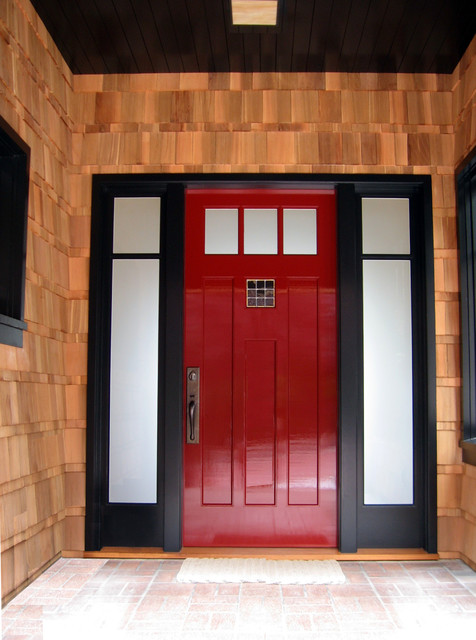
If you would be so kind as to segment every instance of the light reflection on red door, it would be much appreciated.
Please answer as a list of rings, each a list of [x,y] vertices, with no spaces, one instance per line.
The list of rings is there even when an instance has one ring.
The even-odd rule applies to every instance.
[[[337,373],[335,195],[332,191],[264,190],[188,190],[186,198],[185,328],[185,367],[201,367],[200,444],[186,444],[186,423],[184,427],[184,483],[183,546],[337,546]],[[243,253],[243,211],[247,209],[275,209],[277,213],[277,255],[247,255]],[[283,210],[315,209],[317,213],[317,253],[313,255],[283,255]],[[238,209],[238,251],[237,255],[205,254],[205,209]],[[247,307],[247,283],[248,279],[275,281],[275,306]]]

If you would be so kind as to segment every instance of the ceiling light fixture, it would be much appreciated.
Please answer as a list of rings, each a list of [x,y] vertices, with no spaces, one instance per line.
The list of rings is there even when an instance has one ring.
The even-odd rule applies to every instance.
[[[234,26],[277,26],[278,14],[278,8],[279,0],[231,0],[232,16],[232,22]]]

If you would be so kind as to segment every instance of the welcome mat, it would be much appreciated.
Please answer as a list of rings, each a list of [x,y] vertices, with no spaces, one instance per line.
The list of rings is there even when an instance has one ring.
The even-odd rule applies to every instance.
[[[337,561],[333,560],[270,560],[259,558],[234,558],[230,559],[186,558],[177,576],[178,582],[187,583],[236,583],[247,582],[273,584],[340,584],[345,582],[345,577]]]

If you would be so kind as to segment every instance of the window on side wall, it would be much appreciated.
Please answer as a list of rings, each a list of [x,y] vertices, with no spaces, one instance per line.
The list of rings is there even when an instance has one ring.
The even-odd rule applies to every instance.
[[[29,160],[29,149],[4,120],[0,117],[0,343],[18,347],[23,346],[23,331],[28,327],[24,321],[24,306],[27,216]]]
[[[462,439],[463,457],[464,462],[476,465],[476,152],[457,176],[460,255],[461,305],[463,395],[463,435]]]

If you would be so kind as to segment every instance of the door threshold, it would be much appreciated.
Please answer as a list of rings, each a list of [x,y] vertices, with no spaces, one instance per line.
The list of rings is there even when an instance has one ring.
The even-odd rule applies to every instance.
[[[93,551],[64,552],[63,557],[138,559],[167,559],[202,558],[259,558],[289,560],[319,560],[332,559],[344,561],[388,561],[439,560],[439,553],[429,553],[422,549],[360,549],[355,553],[343,553],[334,548],[273,548],[203,547],[185,547],[177,552],[165,552],[162,548],[103,547],[100,551]]]

